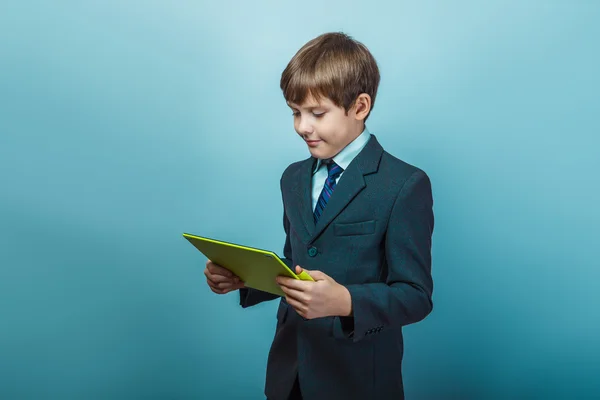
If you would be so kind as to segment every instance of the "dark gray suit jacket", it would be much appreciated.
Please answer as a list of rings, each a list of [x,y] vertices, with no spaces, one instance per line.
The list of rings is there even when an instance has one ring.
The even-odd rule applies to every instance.
[[[432,191],[429,178],[423,171],[396,158],[384,151],[375,136],[371,135],[369,142],[350,164],[340,179],[316,226],[313,221],[311,195],[311,178],[316,159],[310,158],[290,165],[282,175],[281,184],[284,209],[283,223],[286,235],[283,254],[289,266],[299,265],[310,270],[320,270],[348,288],[351,295],[353,313],[352,317],[329,317],[305,320],[282,298],[254,289],[240,289],[240,305],[246,307],[277,298],[281,299],[277,313],[276,332],[268,358],[265,393],[270,400],[286,400],[297,373],[304,400],[404,399],[402,375],[403,342],[402,327],[423,320],[432,310],[431,244],[434,224]]]

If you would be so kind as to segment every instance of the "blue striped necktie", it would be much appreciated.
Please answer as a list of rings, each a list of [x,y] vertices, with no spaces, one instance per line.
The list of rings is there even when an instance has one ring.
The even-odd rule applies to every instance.
[[[336,185],[336,180],[340,175],[343,171],[343,169],[333,161],[330,161],[327,165],[328,171],[328,175],[321,193],[317,202],[315,208],[313,215],[315,224],[316,224],[324,209],[328,201],[331,196]]]

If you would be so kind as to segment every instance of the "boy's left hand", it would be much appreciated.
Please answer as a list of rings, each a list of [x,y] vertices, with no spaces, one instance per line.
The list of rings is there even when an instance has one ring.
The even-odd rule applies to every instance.
[[[331,316],[348,316],[352,314],[350,292],[342,285],[338,283],[331,277],[320,271],[313,271],[305,270],[314,280],[314,282],[300,280],[282,276],[277,277],[277,282],[280,286],[286,295],[286,300],[303,318],[310,319]],[[303,270],[300,266],[296,266],[296,273],[300,274]]]

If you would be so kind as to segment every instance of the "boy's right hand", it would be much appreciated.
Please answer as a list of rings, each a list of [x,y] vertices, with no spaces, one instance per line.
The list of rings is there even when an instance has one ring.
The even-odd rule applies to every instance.
[[[244,282],[230,271],[214,263],[208,259],[204,273],[207,279],[207,283],[213,292],[219,294],[224,294],[245,287]]]

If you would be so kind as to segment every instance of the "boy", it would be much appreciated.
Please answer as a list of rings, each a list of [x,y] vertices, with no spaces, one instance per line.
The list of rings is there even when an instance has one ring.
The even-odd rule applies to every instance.
[[[386,153],[364,125],[374,105],[380,77],[376,62],[365,46],[342,33],[328,33],[311,40],[298,51],[282,74],[281,89],[293,113],[295,131],[306,142],[311,156],[305,160],[291,164],[283,173],[280,183],[284,209],[283,222],[286,238],[283,252],[286,263],[298,273],[304,268],[316,281],[311,283],[278,276],[278,282],[286,295],[279,303],[275,336],[268,357],[265,392],[269,400],[298,399],[316,400],[379,399],[403,399],[404,395],[401,368],[403,353],[402,327],[423,320],[432,310],[431,244],[434,223],[431,184],[425,172]],[[205,274],[212,291],[222,294],[239,289],[241,306],[245,308],[279,297],[247,287],[228,271],[208,261]]]

